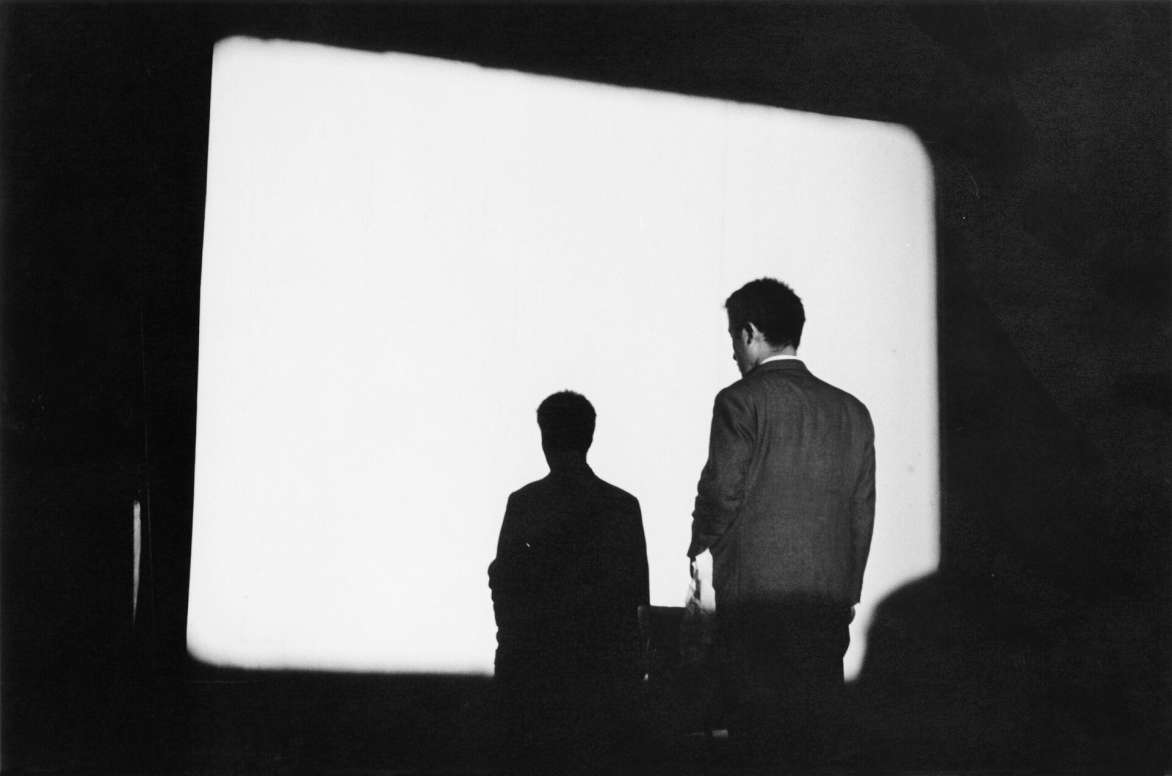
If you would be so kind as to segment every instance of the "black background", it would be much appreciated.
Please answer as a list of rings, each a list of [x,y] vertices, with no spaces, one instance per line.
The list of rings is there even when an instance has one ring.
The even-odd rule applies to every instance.
[[[405,677],[221,671],[189,661],[184,646],[191,524],[200,270],[211,58],[214,42],[228,35],[274,37],[453,58],[493,66],[907,124],[926,144],[935,170],[943,497],[940,571],[891,595],[878,610],[862,675],[856,686],[867,754],[900,767],[1047,767],[1155,772],[1168,763],[1169,501],[1170,326],[1169,177],[1170,13],[1166,4],[730,4],[9,5],[0,6],[0,213],[2,232],[2,473],[3,763],[6,770],[294,770],[308,766],[412,767],[477,761],[485,728],[484,681],[469,677]],[[137,627],[131,625],[131,502],[147,503],[150,571]]]

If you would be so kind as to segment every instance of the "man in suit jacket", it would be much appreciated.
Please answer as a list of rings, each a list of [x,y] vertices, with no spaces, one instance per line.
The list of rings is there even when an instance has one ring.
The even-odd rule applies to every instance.
[[[804,761],[827,754],[843,683],[842,658],[849,641],[848,626],[859,598],[872,534],[875,492],[874,432],[868,409],[853,396],[815,377],[796,355],[806,317],[800,300],[787,285],[767,277],[748,283],[726,301],[734,358],[743,377],[717,394],[714,407],[708,459],[699,480],[688,556],[711,550],[718,623],[726,651],[733,704],[730,731],[752,756]]]
[[[633,496],[597,477],[585,461],[595,427],[595,410],[584,396],[564,390],[545,399],[536,412],[550,474],[510,494],[495,558],[488,570],[497,627],[495,677],[503,695],[506,720],[517,736],[510,745],[546,761],[531,764],[535,770],[550,767],[572,771],[574,763],[550,763],[550,757],[578,756],[589,760],[593,754],[581,752],[582,745],[613,748],[615,729],[597,730],[596,722],[619,727],[629,723],[641,676],[641,656],[637,609],[648,602],[648,573],[645,539],[639,503]]]

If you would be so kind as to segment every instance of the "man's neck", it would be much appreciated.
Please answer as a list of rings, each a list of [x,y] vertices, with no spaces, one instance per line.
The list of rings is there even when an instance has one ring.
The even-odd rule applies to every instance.
[[[545,452],[545,456],[551,472],[578,470],[587,468],[586,456],[581,453],[573,451],[562,451],[553,450]]]

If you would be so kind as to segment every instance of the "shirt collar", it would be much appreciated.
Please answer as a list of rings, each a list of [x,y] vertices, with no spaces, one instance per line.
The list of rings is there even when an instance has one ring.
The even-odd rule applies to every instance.
[[[771,356],[760,361],[758,365],[759,365],[775,361],[788,360],[802,360],[797,355],[785,354],[781,354],[777,355]]]

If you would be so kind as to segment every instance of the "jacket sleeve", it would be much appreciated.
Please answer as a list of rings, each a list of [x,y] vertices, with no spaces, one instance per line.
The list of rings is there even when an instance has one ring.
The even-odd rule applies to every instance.
[[[635,500],[633,506],[632,513],[629,520],[630,532],[627,550],[630,554],[633,577],[632,593],[637,605],[645,605],[649,603],[649,577],[645,534],[639,502]]]
[[[494,592],[514,590],[523,586],[524,565],[519,546],[524,542],[519,534],[519,519],[515,496],[510,494],[507,504],[497,546],[496,556],[488,568],[489,586]]]
[[[526,540],[524,528],[527,506],[514,494],[509,497],[499,537],[496,557],[489,566],[489,584],[495,619],[498,627],[498,639],[528,631],[542,612],[539,596],[542,589],[538,559]]]
[[[694,557],[718,542],[735,521],[744,498],[745,482],[755,443],[753,411],[743,396],[726,388],[717,395],[714,405],[707,461],[700,476],[693,514],[691,543],[687,555]]]
[[[867,431],[860,473],[851,501],[851,528],[853,559],[853,603],[860,601],[864,574],[872,539],[876,496],[875,479],[876,470],[873,426],[868,416],[867,421]]]

